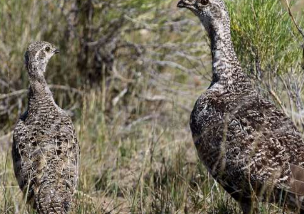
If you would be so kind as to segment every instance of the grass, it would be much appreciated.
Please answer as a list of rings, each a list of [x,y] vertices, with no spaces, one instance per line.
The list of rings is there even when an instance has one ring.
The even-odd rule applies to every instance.
[[[103,122],[104,113],[95,111],[102,105],[102,98],[93,91],[85,96],[90,100],[90,104],[85,106],[82,111],[83,115],[80,120],[76,120],[75,124],[81,144],[81,164],[79,188],[76,203],[75,213],[105,213],[111,211],[111,213],[178,213],[201,213],[205,210],[216,209],[218,207],[206,206],[210,201],[219,201],[224,214],[228,208],[222,206],[231,201],[212,180],[207,178],[204,168],[197,161],[195,150],[188,129],[185,125],[175,124],[180,117],[176,115],[168,115],[167,119],[172,121],[172,125],[163,128],[158,122],[159,118],[152,119],[128,130],[121,130],[119,125],[115,124],[116,128]],[[21,194],[14,177],[10,152],[1,154],[1,169],[5,172],[1,176],[2,187],[1,192],[1,212],[7,213],[30,212],[24,204]],[[214,195],[221,196],[214,199]]]
[[[280,2],[285,2],[278,0],[271,1],[259,0],[254,1],[249,0],[243,1],[238,4],[231,3],[234,7],[230,7],[232,35],[233,39],[236,44],[236,50],[244,68],[253,73],[262,72],[261,76],[265,72],[274,75],[285,73],[292,67],[296,68],[297,66],[301,65],[302,57],[302,49],[300,45],[303,41],[302,36],[297,31],[286,9]],[[299,26],[303,19],[297,19]],[[257,67],[256,63],[251,63],[259,60],[259,64]]]
[[[81,22],[69,33],[70,26],[66,19],[66,13],[71,5],[63,1],[8,1],[0,0],[0,7],[4,12],[0,14],[0,95],[18,91],[26,88],[28,84],[22,58],[24,50],[30,41],[43,39],[52,42],[60,47],[62,55],[53,59],[46,74],[47,81],[55,85],[52,89],[57,103],[72,113],[81,147],[81,161],[79,185],[73,212],[78,214],[93,213],[208,213],[213,214],[241,213],[238,206],[207,173],[204,167],[198,160],[188,124],[190,112],[196,99],[207,87],[211,78],[210,56],[206,36],[202,31],[198,20],[185,10],[177,10],[175,0],[162,3],[145,0],[143,5],[139,0],[130,0],[128,5],[119,0],[115,0],[116,6],[104,12],[101,5],[94,5],[96,13],[90,24],[94,27],[101,26],[98,30],[91,29],[92,38],[85,38],[95,41],[111,28],[109,21],[120,17],[121,10],[125,19],[120,30],[115,35],[122,46],[114,53],[114,60],[110,76],[102,69],[99,86],[95,87],[88,83],[89,78],[85,73],[93,73],[97,62],[93,62],[92,53],[109,54],[100,51],[112,47],[104,46],[90,50],[87,68],[79,66],[82,39],[87,17],[82,13]],[[300,40],[286,12],[278,1],[246,0],[228,2],[232,20],[232,33],[235,46],[242,63],[249,73],[255,73],[257,55],[253,51],[258,49],[262,74],[273,76],[271,84],[266,84],[262,77],[261,91],[271,89],[279,95],[284,109],[300,114],[301,108],[296,108],[297,98],[290,100],[286,98],[289,92],[298,95],[300,102],[302,98],[302,89],[293,80],[294,87],[290,84],[290,91],[275,82],[276,78],[286,80],[284,75],[301,80],[300,64],[301,58],[299,46]],[[26,107],[26,92],[19,96],[0,100],[0,124],[3,125],[0,131],[0,213],[15,214],[30,214],[34,213],[25,203],[14,176],[9,144],[11,137],[10,133],[18,116]],[[275,205],[261,205],[260,214],[283,213]],[[2,115],[2,106],[8,106],[12,110]],[[250,12],[253,6],[258,12],[256,17]],[[278,62],[278,70],[274,72],[270,69],[277,66],[274,62]],[[1,80],[9,82],[8,86],[2,85]]]

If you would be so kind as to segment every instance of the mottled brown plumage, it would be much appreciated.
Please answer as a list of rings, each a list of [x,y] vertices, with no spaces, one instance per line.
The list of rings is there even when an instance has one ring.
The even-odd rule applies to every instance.
[[[48,87],[44,77],[44,73],[49,60],[54,54],[58,52],[54,46],[46,42],[35,42],[28,47],[25,56],[26,67],[28,70],[30,85],[28,99],[28,109],[20,118],[14,130],[12,153],[15,174],[19,185],[29,203],[36,209],[39,214],[66,214],[71,209],[73,197],[77,184],[78,175],[79,147],[74,128],[70,117],[55,103],[51,92]]]
[[[202,21],[211,41],[213,80],[207,91],[198,98],[191,115],[190,124],[193,138],[200,158],[210,173],[223,187],[230,195],[240,203],[244,214],[256,212],[256,201],[262,201],[275,202],[282,206],[304,213],[304,204],[302,200],[304,196],[304,143],[300,133],[290,119],[285,114],[269,101],[258,94],[248,77],[242,71],[231,42],[229,14],[222,0],[181,0],[177,6],[190,9]]]

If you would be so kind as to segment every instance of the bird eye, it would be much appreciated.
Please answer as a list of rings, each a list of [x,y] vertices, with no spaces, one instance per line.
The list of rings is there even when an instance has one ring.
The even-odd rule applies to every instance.
[[[205,6],[209,4],[209,0],[201,0],[200,3]]]
[[[48,46],[44,49],[48,52],[50,51],[50,47]]]

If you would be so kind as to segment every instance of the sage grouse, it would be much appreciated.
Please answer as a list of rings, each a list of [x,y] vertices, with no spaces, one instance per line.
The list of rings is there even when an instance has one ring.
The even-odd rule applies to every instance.
[[[78,173],[79,146],[71,119],[54,101],[53,97],[44,77],[44,73],[49,59],[59,51],[51,44],[46,42],[35,42],[29,46],[25,54],[25,62],[28,72],[30,85],[28,99],[28,109],[20,118],[14,130],[12,154],[15,174],[19,185],[29,203],[36,209],[39,214],[66,214],[72,206],[73,194],[77,185]]]
[[[291,120],[283,112],[279,110],[269,101],[260,96],[251,83],[250,79],[243,73],[235,53],[231,39],[229,14],[222,0],[181,0],[177,6],[181,8],[188,8],[199,18],[206,30],[211,41],[212,63],[213,76],[211,85],[206,92],[199,97],[191,114],[190,125],[194,142],[200,158],[209,172],[222,187],[235,199],[240,203],[242,209],[245,214],[257,211],[257,201],[275,202],[282,206],[287,207],[298,212],[304,213],[304,205],[302,201],[304,194],[304,143],[299,132]]]

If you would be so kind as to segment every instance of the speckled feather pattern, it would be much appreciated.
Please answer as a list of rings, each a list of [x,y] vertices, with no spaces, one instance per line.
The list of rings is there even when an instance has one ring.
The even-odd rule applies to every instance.
[[[26,197],[28,202],[36,209],[39,214],[63,214],[68,213],[72,205],[73,195],[77,186],[79,157],[79,147],[74,127],[70,117],[60,108],[56,104],[44,80],[34,78],[30,80],[31,84],[29,94],[28,110],[21,116],[14,130],[12,153],[16,178],[21,189]],[[33,73],[37,73],[34,69]]]
[[[229,14],[222,0],[210,0],[207,6],[200,5],[200,0],[180,0],[179,7],[189,8],[201,21],[209,35],[211,43],[213,78],[211,85],[205,93],[200,96],[195,105],[190,118],[190,125],[195,145],[200,158],[210,173],[223,187],[229,193],[241,204],[244,213],[250,213],[254,211],[252,208],[253,198],[257,197],[262,201],[275,202],[293,209],[300,209],[303,214],[304,204],[300,205],[304,195],[304,144],[301,134],[289,118],[271,102],[259,95],[248,77],[244,74],[236,56],[231,39]]]
[[[191,115],[191,128],[195,144],[200,158],[214,178],[235,198],[248,203],[252,196],[252,190],[258,196],[263,195],[262,200],[268,200],[273,201],[280,200],[279,195],[274,195],[274,198],[270,198],[266,195],[270,193],[262,188],[272,188],[277,189],[278,194],[282,194],[281,190],[289,190],[292,179],[290,163],[304,168],[304,145],[301,136],[289,118],[276,108],[273,104],[254,93],[236,96],[229,93],[223,94],[212,91],[209,91],[198,99]],[[294,201],[295,196],[291,193],[287,196],[291,199],[285,198],[285,202]],[[290,206],[295,207],[292,203]]]

